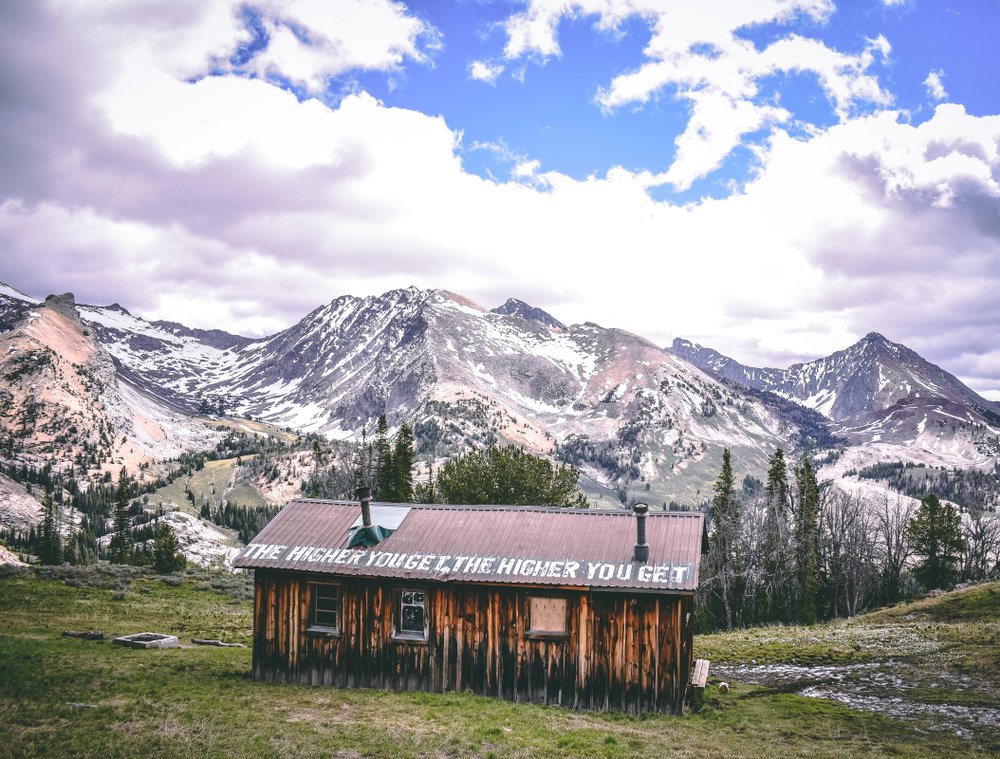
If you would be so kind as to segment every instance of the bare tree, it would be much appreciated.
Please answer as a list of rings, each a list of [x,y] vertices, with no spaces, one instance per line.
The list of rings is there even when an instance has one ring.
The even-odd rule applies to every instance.
[[[903,570],[912,553],[907,536],[907,527],[912,518],[915,507],[914,502],[910,499],[897,496],[894,502],[890,502],[889,495],[885,495],[878,507],[873,510],[875,520],[878,560],[882,577],[882,588],[886,601],[897,601],[901,596]]]
[[[981,580],[987,578],[996,568],[1000,555],[1000,515],[980,507],[968,509],[962,521],[962,529],[965,545],[962,557],[962,577],[968,580]]]
[[[824,502],[822,513],[822,535],[821,544],[828,583],[829,616],[853,615],[862,609],[874,594],[876,575],[873,539],[875,522],[864,500],[857,495],[835,490]]]

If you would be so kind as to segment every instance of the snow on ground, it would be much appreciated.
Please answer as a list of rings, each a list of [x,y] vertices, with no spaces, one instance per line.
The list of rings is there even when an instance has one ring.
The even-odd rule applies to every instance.
[[[130,416],[133,422],[129,445],[134,445],[151,458],[158,460],[177,457],[186,450],[212,448],[223,436],[222,432],[212,429],[193,419],[171,411],[159,402],[140,392],[126,382],[119,381],[120,397],[127,411],[123,411],[123,416]]]
[[[836,391],[829,389],[824,389],[805,399],[799,399],[794,397],[787,393],[777,393],[783,396],[806,407],[814,410],[828,418],[831,417],[832,409],[838,398]]]
[[[12,299],[24,301],[30,303],[35,303],[37,301],[24,293],[4,283],[0,282],[0,296],[4,296]]]
[[[313,432],[319,430],[329,419],[330,412],[318,403],[298,404],[291,401],[285,401],[272,407],[262,416],[269,422],[305,432]]]

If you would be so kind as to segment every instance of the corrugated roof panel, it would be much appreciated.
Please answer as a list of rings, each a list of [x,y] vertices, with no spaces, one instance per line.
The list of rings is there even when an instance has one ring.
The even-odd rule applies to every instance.
[[[237,557],[236,567],[298,570],[334,574],[436,581],[505,583],[688,592],[697,588],[703,520],[702,513],[677,512],[651,513],[647,518],[648,562],[633,562],[637,518],[631,512],[508,506],[452,506],[412,505],[389,537],[370,549],[347,549],[348,531],[359,515],[359,505],[348,502],[298,500],[289,503]],[[387,504],[372,504],[375,524],[379,508]]]

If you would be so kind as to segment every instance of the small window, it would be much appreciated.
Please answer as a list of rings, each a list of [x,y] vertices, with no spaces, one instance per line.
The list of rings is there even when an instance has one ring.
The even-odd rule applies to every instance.
[[[426,639],[426,592],[418,590],[403,590],[400,595],[398,633],[400,637]]]
[[[312,610],[310,624],[312,629],[317,629],[327,632],[339,632],[340,610],[340,586],[332,584],[312,584]]]
[[[565,598],[534,596],[529,596],[529,634],[536,635],[562,636],[567,634],[567,602]]]

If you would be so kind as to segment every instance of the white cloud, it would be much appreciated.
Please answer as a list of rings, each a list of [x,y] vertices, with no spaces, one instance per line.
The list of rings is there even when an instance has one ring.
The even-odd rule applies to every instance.
[[[262,22],[270,37],[268,47],[252,58],[246,68],[262,75],[277,74],[303,86],[311,93],[322,92],[329,78],[353,69],[390,70],[400,66],[406,58],[416,61],[427,61],[427,52],[420,45],[421,37],[428,39],[431,50],[439,44],[437,32],[423,21],[409,14],[404,4],[389,0],[341,0],[334,2],[319,0],[258,0],[248,6],[260,13]]]
[[[501,143],[488,146],[511,162],[510,180],[490,181],[464,172],[457,149],[460,135],[442,118],[384,105],[365,93],[347,96],[335,108],[315,100],[301,102],[266,81],[227,75],[188,81],[180,72],[226,48],[236,33],[204,20],[195,4],[175,30],[210,28],[185,54],[159,57],[152,41],[167,39],[163,22],[147,35],[90,14],[88,44],[79,49],[79,18],[54,14],[13,30],[26,44],[0,46],[0,61],[10,70],[34,71],[11,57],[42,49],[73,49],[74,55],[24,82],[36,99],[4,112],[20,140],[35,140],[46,149],[35,154],[27,141],[6,143],[0,215],[0,279],[29,292],[73,289],[82,301],[119,301],[141,315],[242,332],[269,332],[292,323],[319,304],[343,293],[365,295],[411,284],[452,289],[490,306],[536,282],[537,303],[568,323],[590,320],[631,330],[664,344],[681,334],[755,363],[771,364],[830,353],[874,328],[917,349],[947,368],[957,366],[983,390],[1000,388],[995,345],[1000,322],[1000,153],[1000,117],[973,117],[958,105],[943,104],[921,125],[908,124],[895,112],[845,116],[842,123],[797,140],[778,130],[760,151],[758,175],[736,195],[683,206],[653,200],[646,190],[662,178],[618,168],[581,180],[542,170],[537,157],[518,155]],[[783,123],[787,114],[739,92],[748,81],[728,60],[711,73],[717,89],[697,88],[692,132],[678,145],[684,158],[669,181],[680,183],[707,169],[735,134]],[[855,83],[861,78],[836,71],[845,59],[834,58],[821,65]]]
[[[874,61],[885,60],[891,48],[883,36],[870,40],[859,53],[849,54],[834,50],[821,41],[792,34],[761,49],[737,33],[767,23],[782,24],[803,15],[822,23],[834,10],[828,0],[756,0],[726,4],[725,9],[707,8],[704,4],[682,0],[533,0],[526,11],[512,16],[505,26],[509,38],[504,52],[509,60],[532,54],[543,58],[560,55],[557,27],[562,20],[579,16],[595,17],[598,29],[617,29],[628,17],[641,17],[650,27],[653,35],[643,51],[646,61],[632,71],[618,75],[596,93],[595,102],[608,111],[632,104],[643,104],[666,90],[689,103],[690,115],[685,132],[677,138],[674,164],[660,177],[682,191],[720,165],[746,134],[787,122],[791,113],[759,98],[759,85],[766,78],[786,72],[813,73],[842,121],[859,105],[887,106],[892,100],[868,71]],[[720,115],[732,119],[720,125]]]
[[[469,75],[471,79],[484,82],[490,84],[494,84],[505,68],[503,64],[489,62],[476,60],[469,64]]]
[[[540,167],[540,161],[533,159],[535,160],[524,161],[517,163],[514,168],[512,173],[514,177],[525,179],[530,178],[536,175]]]
[[[770,106],[758,106],[746,100],[732,100],[721,93],[691,93],[692,111],[687,129],[676,139],[677,156],[667,172],[657,177],[655,183],[669,183],[678,188],[685,189],[695,180],[710,173],[740,142],[743,135],[787,120],[790,114],[783,109]]]
[[[948,94],[943,84],[943,72],[936,70],[932,70],[927,76],[923,83],[930,98],[937,102],[943,101],[948,99]]]

